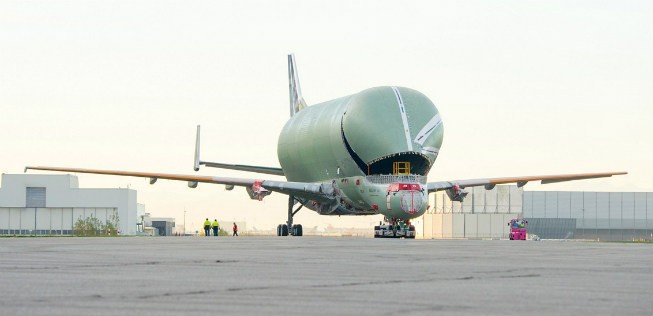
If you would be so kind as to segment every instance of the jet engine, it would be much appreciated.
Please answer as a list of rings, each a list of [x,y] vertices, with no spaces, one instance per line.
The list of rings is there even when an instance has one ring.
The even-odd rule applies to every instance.
[[[262,187],[262,181],[255,181],[253,185],[250,187],[246,187],[246,190],[249,195],[251,199],[256,199],[260,201],[266,196],[270,195],[272,192]]]
[[[458,185],[456,184],[451,188],[446,190],[446,192],[449,198],[453,201],[463,202],[464,199],[468,193],[467,191],[463,189]]]

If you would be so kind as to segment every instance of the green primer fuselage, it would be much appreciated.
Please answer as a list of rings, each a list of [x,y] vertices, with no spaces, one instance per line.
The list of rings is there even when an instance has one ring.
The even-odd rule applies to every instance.
[[[443,140],[443,125],[436,107],[426,96],[414,90],[400,87],[375,87],[352,95],[310,106],[296,113],[286,124],[280,134],[278,145],[278,158],[288,181],[323,183],[332,183],[337,203],[322,206],[319,201],[307,201],[306,205],[323,214],[341,215],[346,214],[383,214],[390,218],[408,219],[422,215],[426,209],[426,176],[437,156]],[[410,162],[409,176],[393,175],[393,162]],[[419,183],[420,189],[401,190],[389,193],[388,186],[392,183]]]

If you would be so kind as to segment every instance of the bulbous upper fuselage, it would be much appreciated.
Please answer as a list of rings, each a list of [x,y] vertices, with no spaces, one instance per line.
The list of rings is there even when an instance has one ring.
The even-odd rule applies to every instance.
[[[393,174],[393,162],[410,162],[408,174],[426,175],[430,169],[437,156],[443,140],[443,125],[437,108],[426,96],[414,90],[400,87],[377,87],[362,91],[356,94],[310,106],[299,112],[288,121],[281,132],[278,143],[278,157],[288,181],[313,182],[358,175]]]
[[[426,209],[426,192],[420,193],[419,199],[411,193],[410,203],[406,202],[408,194],[402,190],[389,193],[388,188],[394,182],[392,177],[411,175],[424,180],[439,152],[443,138],[443,124],[437,108],[427,97],[418,91],[401,87],[375,87],[355,94],[308,107],[296,113],[286,124],[280,134],[278,145],[278,157],[288,181],[307,182],[332,182],[340,205],[335,205],[334,214],[347,214],[346,209],[353,215],[367,212],[387,214],[393,208],[390,202],[386,203],[385,198],[390,194],[394,197],[400,195],[396,203],[411,204],[410,210],[403,212],[409,219],[423,214]],[[384,175],[387,183],[370,183],[367,178]],[[359,190],[364,186],[366,191],[354,194],[352,190]],[[347,188],[355,183],[357,178],[359,188]]]

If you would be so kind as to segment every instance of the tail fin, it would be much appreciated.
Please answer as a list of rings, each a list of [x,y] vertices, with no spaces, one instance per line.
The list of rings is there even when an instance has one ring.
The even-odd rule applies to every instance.
[[[294,55],[289,53],[288,58],[288,65],[289,83],[290,105],[290,117],[294,116],[298,112],[306,107],[306,103],[303,98],[300,87]]]

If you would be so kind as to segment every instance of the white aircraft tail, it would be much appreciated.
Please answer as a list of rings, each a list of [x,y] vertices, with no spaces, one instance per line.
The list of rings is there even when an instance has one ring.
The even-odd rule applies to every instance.
[[[288,64],[289,84],[290,106],[290,117],[294,116],[298,112],[306,107],[306,103],[303,98],[301,92],[297,70],[295,63],[294,55],[289,53],[288,58]]]

